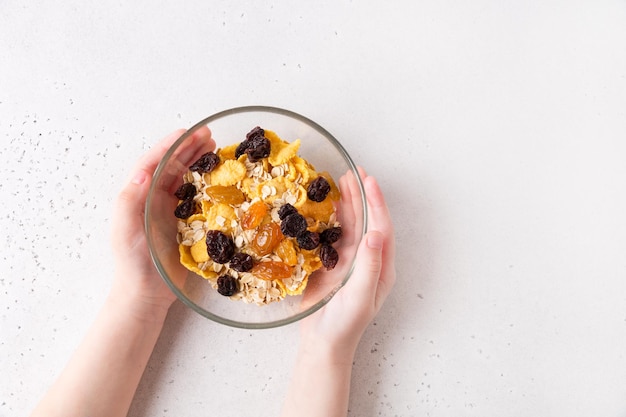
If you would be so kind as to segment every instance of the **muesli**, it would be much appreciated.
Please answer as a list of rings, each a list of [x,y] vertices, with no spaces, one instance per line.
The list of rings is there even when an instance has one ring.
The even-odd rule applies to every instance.
[[[289,295],[298,295],[303,292],[312,273],[320,268],[333,269],[338,261],[338,254],[333,245],[341,236],[341,226],[337,219],[336,203],[340,198],[340,193],[332,177],[326,172],[317,172],[311,163],[298,155],[301,139],[288,142],[280,138],[276,133],[257,126],[248,133],[244,141],[205,154],[191,165],[176,193],[179,203],[175,211],[178,222],[177,238],[182,265],[206,279],[221,294],[235,300],[262,305],[282,300]]]

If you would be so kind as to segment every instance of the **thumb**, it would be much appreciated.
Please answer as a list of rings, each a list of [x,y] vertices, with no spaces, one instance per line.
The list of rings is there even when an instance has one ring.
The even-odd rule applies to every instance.
[[[359,247],[355,263],[355,268],[351,278],[346,285],[350,287],[349,291],[361,302],[370,302],[373,307],[382,267],[382,253],[384,237],[379,231],[369,231],[362,240]]]
[[[132,174],[130,180],[121,191],[118,196],[115,209],[113,223],[113,235],[112,240],[117,249],[125,250],[135,245],[144,235],[143,229],[144,225],[144,218],[145,202],[150,182],[150,174],[143,169],[139,169]]]

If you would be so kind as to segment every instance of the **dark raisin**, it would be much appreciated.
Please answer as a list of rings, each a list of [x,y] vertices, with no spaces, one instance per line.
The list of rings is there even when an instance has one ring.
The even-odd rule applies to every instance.
[[[222,295],[227,296],[231,296],[238,292],[238,284],[237,279],[229,275],[222,275],[217,280],[217,287],[218,285],[217,291]]]
[[[319,246],[320,242],[320,234],[306,230],[304,232],[298,235],[296,239],[298,244],[300,248],[307,250],[312,250]]]
[[[342,234],[342,228],[340,227],[331,227],[321,232],[320,237],[320,241],[323,243],[328,244],[332,244],[336,242],[341,238]]]
[[[194,214],[195,208],[195,202],[191,199],[187,199],[178,205],[175,210],[174,213],[176,217],[182,219],[186,219]]]
[[[206,237],[207,251],[209,256],[214,262],[222,264],[229,262],[235,253],[235,246],[233,240],[228,236],[222,232],[217,230],[208,230]]]
[[[257,126],[256,127],[246,134],[246,139],[249,140],[255,137],[262,136],[264,136],[265,132],[261,127]]]
[[[336,265],[338,261],[339,257],[338,253],[332,246],[327,244],[323,244],[320,249],[320,258],[323,265],[327,270],[333,269]]]
[[[246,140],[246,141],[241,142],[237,147],[235,151],[235,158],[237,159],[242,155],[244,154],[248,147],[249,143],[250,142]]]
[[[195,186],[191,183],[184,183],[176,190],[175,195],[179,200],[185,200],[192,199],[195,195],[197,191],[196,190]]]
[[[238,272],[246,272],[253,268],[253,258],[249,255],[241,252],[235,254],[231,259],[229,264],[230,268]]]
[[[263,129],[258,126],[246,134],[246,140],[245,140],[239,144],[235,151],[235,157],[238,158],[245,153],[248,155],[248,159],[252,162],[255,162],[270,155],[270,141],[264,136],[265,132]]]
[[[263,136],[255,136],[249,140],[249,144],[244,152],[248,155],[249,162],[255,162],[270,155],[270,143],[268,139]]]
[[[313,201],[320,202],[324,200],[330,191],[330,185],[327,180],[323,176],[319,176],[309,184],[307,191],[308,198]]]
[[[281,220],[284,220],[284,218],[291,214],[297,213],[297,211],[295,207],[288,203],[287,203],[280,207],[278,211],[278,215]]]
[[[220,162],[219,156],[212,152],[209,152],[204,154],[195,162],[188,168],[192,171],[195,171],[203,173],[207,173],[212,171]]]
[[[282,220],[281,225],[281,232],[286,236],[292,237],[296,237],[305,231],[307,227],[307,222],[303,216],[296,212],[287,216]]]

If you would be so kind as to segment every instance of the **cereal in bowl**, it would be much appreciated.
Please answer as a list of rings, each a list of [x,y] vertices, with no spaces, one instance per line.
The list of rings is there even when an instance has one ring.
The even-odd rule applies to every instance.
[[[336,203],[340,198],[340,192],[328,172],[319,172],[305,159],[298,155],[300,138],[288,143],[273,132],[255,126],[242,142],[205,154],[190,166],[175,194],[179,201],[174,214],[178,219],[178,239],[181,265],[203,277],[221,294],[235,300],[262,305],[272,303],[303,292],[312,273],[321,268],[333,269],[338,261],[338,254],[333,245],[341,236],[341,226],[337,220]]]

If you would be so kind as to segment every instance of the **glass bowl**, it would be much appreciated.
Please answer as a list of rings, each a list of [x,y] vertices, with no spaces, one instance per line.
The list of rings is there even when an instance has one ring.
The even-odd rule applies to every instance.
[[[366,230],[367,218],[365,193],[357,168],[345,149],[329,132],[308,118],[284,109],[262,106],[247,106],[222,111],[206,118],[192,127],[177,140],[166,153],[156,169],[146,202],[145,223],[148,245],[153,261],[161,276],[180,300],[202,316],[223,324],[241,328],[270,328],[288,324],[300,320],[324,306],[347,281],[352,273],[357,248]],[[226,147],[244,141],[247,133],[257,126],[275,132],[281,139],[290,142],[300,138],[301,142],[298,155],[310,162],[318,172],[328,172],[334,180],[341,192],[341,198],[335,204],[337,211],[337,220],[342,226],[342,238],[333,245],[339,254],[339,261],[334,269],[328,271],[323,267],[310,276],[307,287],[301,295],[286,296],[283,300],[264,305],[259,305],[231,299],[218,293],[206,279],[181,266],[177,236],[178,219],[173,215],[179,201],[174,195],[190,165],[207,151]]]

